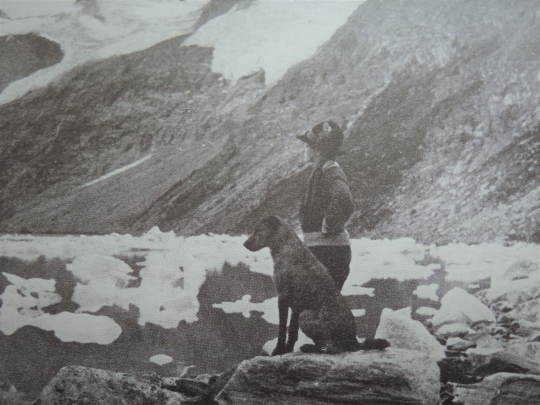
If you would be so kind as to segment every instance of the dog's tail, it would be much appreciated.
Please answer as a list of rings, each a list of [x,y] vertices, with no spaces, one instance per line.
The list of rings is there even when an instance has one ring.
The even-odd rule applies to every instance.
[[[361,342],[357,342],[352,346],[350,351],[369,350],[383,350],[390,346],[390,342],[384,339],[372,338],[367,338]]]

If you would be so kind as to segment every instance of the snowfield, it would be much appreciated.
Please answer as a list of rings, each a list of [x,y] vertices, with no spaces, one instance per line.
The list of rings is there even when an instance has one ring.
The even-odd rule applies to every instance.
[[[200,45],[214,48],[213,71],[221,74],[228,80],[233,81],[261,70],[265,71],[266,85],[270,86],[276,83],[291,66],[312,56],[320,45],[329,40],[336,30],[347,22],[348,17],[366,0],[342,0],[338,1],[322,0],[260,0],[254,2],[251,6],[244,8],[238,6],[229,12],[208,22],[186,41],[184,45]]]
[[[96,6],[84,8],[84,4],[73,1],[14,1],[4,0],[0,8],[14,20],[0,19],[0,35],[21,35],[33,32],[60,44],[65,56],[61,62],[48,68],[39,70],[28,76],[12,83],[0,93],[0,104],[15,100],[33,89],[43,87],[73,68],[87,62],[135,52],[145,49],[165,40],[193,32],[201,10],[209,0],[169,0],[158,2],[150,0],[122,1],[99,0],[85,2]]]
[[[60,44],[65,55],[60,63],[37,71],[29,76],[15,81],[0,93],[0,104],[15,100],[33,89],[43,87],[73,68],[87,62],[139,51],[171,38],[193,33],[202,9],[210,0],[132,0],[97,0],[77,3],[73,0],[51,1],[22,1],[4,0],[0,8],[13,20],[0,18],[0,35],[20,35],[33,32]],[[241,2],[228,12],[209,21],[198,29],[184,44],[214,48],[213,71],[234,82],[241,77],[264,69],[267,86],[275,84],[291,66],[312,56],[320,45],[329,40],[336,30],[346,23],[348,17],[364,0],[256,0],[250,5]]]
[[[3,303],[0,309],[0,331],[8,336],[26,324],[52,331],[63,341],[92,342],[102,344],[110,343],[120,336],[121,329],[112,319],[95,313],[105,306],[117,306],[128,310],[131,304],[139,309],[138,324],[152,323],[168,329],[177,328],[181,321],[196,322],[199,308],[198,293],[209,272],[220,272],[225,262],[234,265],[242,262],[249,265],[250,271],[272,276],[273,266],[268,249],[253,253],[242,247],[246,238],[212,234],[185,238],[175,236],[173,232],[163,233],[155,227],[142,237],[115,234],[100,236],[53,236],[7,235],[0,236],[0,257],[15,258],[30,262],[42,256],[48,259],[57,258],[66,263],[66,270],[77,280],[72,299],[79,307],[75,313],[67,312],[52,315],[45,312],[43,308],[61,301],[62,297],[55,290],[55,280],[36,278],[25,279],[8,272],[2,273],[9,283],[0,297]],[[352,240],[353,256],[350,275],[343,289],[345,295],[375,295],[374,289],[361,286],[372,279],[391,278],[399,280],[426,279],[444,263],[448,279],[470,282],[492,277],[493,290],[487,295],[495,297],[505,291],[501,284],[509,268],[523,268],[523,263],[529,263],[527,276],[529,288],[540,288],[539,259],[539,245],[520,243],[511,246],[492,244],[473,245],[455,244],[440,247],[422,245],[409,238],[390,240],[371,240],[365,239]],[[213,305],[227,313],[241,313],[248,318],[253,310],[259,312],[268,323],[278,324],[276,297],[262,302],[251,302],[251,297],[247,295],[240,300]],[[437,284],[420,285],[414,294],[437,302]],[[142,267],[138,274],[121,258],[140,258],[137,265]],[[461,316],[473,319],[477,315],[468,313],[475,306],[460,306]],[[363,316],[366,312],[358,309],[355,316]],[[451,298],[447,298],[442,302],[444,307]],[[435,263],[429,263],[428,257],[434,258]]]

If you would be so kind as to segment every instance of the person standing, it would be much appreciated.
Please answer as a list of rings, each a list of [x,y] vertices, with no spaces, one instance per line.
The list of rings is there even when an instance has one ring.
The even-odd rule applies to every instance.
[[[309,180],[307,191],[302,201],[299,215],[305,243],[316,257],[329,271],[339,290],[341,290],[350,272],[351,253],[350,240],[345,225],[354,211],[354,205],[347,178],[335,158],[341,153],[344,136],[340,126],[332,121],[327,121],[318,124],[304,134],[297,135],[298,139],[306,143],[315,154],[315,166]]]

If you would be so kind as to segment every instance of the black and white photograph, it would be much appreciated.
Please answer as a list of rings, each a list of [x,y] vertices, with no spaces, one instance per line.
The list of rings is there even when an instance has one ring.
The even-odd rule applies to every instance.
[[[0,405],[495,405],[540,405],[540,0],[0,0]]]

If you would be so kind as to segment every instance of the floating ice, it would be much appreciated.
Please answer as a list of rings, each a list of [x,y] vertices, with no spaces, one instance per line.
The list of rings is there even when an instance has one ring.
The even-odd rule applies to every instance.
[[[495,317],[492,311],[477,298],[469,294],[464,290],[460,288],[454,288],[445,295],[441,301],[441,307],[431,320],[431,323],[435,326],[440,326],[444,324],[459,323],[470,325],[481,321],[492,322],[496,321]]]
[[[220,271],[225,262],[235,265],[243,261],[251,271],[271,276],[273,272],[273,263],[268,248],[257,252],[250,252],[243,247],[246,236],[202,235],[186,238],[177,236],[172,232],[163,233],[155,226],[147,233],[139,237],[115,234],[96,236],[68,236],[0,235],[0,256],[13,257],[32,262],[40,257],[62,259],[77,282],[72,299],[79,307],[76,314],[62,316],[91,316],[105,306],[117,306],[126,310],[133,306],[138,308],[138,324],[152,323],[167,328],[176,328],[181,321],[196,322],[199,308],[198,293],[209,271]],[[450,279],[470,282],[490,277],[494,280],[492,294],[497,297],[503,285],[496,283],[508,276],[515,279],[510,282],[520,284],[535,277],[538,264],[538,245],[521,243],[507,247],[496,244],[469,245],[457,244],[440,247],[422,245],[409,238],[390,240],[371,240],[363,238],[351,241],[353,255],[350,274],[343,289],[345,295],[376,295],[374,289],[361,286],[368,281],[377,278],[394,278],[400,280],[427,278],[442,265],[425,260],[429,256],[444,265]],[[59,302],[61,298],[55,291],[55,281],[32,278],[27,280],[9,273],[3,273],[9,283],[1,297],[3,305],[0,309],[0,331],[9,335],[22,326],[32,324],[47,330],[57,327],[55,315],[45,314],[42,308]],[[214,304],[227,313],[240,313],[251,317],[251,311],[259,312],[268,323],[278,324],[277,297],[258,303],[251,302],[251,297],[245,296],[241,300]],[[99,341],[108,342],[121,332],[110,320],[97,317],[88,327],[104,331],[107,337]],[[420,297],[435,297],[436,284],[417,287],[416,294]],[[478,314],[470,313],[474,307],[459,304],[467,319],[478,319]],[[447,300],[454,304],[468,302],[469,298],[448,296]],[[137,258],[138,273],[126,264],[126,260]],[[438,318],[451,316],[442,305]],[[357,316],[365,314],[362,309],[355,309]],[[56,329],[57,336],[68,337]]]
[[[167,364],[173,361],[173,358],[167,355],[163,354],[160,354],[150,357],[149,361],[156,364],[160,366]]]
[[[423,299],[430,299],[430,300],[438,302],[439,298],[436,293],[437,289],[439,288],[439,284],[431,284],[429,285],[419,285],[413,293],[414,294]]]

